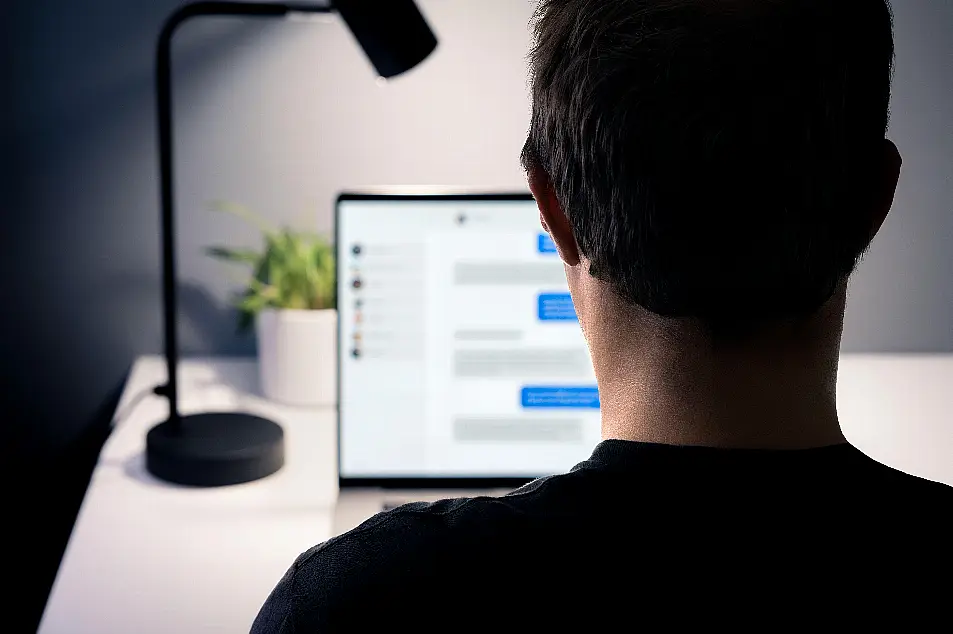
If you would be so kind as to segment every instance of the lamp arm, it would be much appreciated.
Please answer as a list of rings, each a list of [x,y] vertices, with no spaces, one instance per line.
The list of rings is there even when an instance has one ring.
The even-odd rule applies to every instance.
[[[176,271],[175,260],[172,110],[171,45],[176,29],[191,18],[211,16],[279,17],[292,13],[331,13],[335,8],[330,4],[316,6],[300,2],[288,3],[200,1],[183,5],[167,18],[163,25],[158,39],[155,72],[157,105],[160,183],[161,239],[164,352],[167,366],[167,382],[155,391],[169,400],[169,420],[174,426],[182,425],[178,405],[177,371],[178,359]]]

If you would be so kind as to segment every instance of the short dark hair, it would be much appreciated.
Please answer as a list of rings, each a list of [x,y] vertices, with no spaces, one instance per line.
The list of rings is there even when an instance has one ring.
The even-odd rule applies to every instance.
[[[610,283],[623,298],[665,317],[697,317],[710,324],[804,316],[816,311],[852,271],[871,240],[873,189],[882,161],[894,57],[892,14],[886,0],[542,0],[535,17],[535,45],[529,57],[533,118],[522,156],[526,170],[540,169],[549,177],[581,251],[591,261],[591,274]]]

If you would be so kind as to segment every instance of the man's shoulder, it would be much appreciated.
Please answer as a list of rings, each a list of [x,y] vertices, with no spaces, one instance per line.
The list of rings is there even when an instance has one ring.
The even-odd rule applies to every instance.
[[[871,456],[858,448],[853,448],[854,455],[863,467],[857,469],[857,463],[853,464],[859,476],[867,483],[870,490],[879,493],[892,493],[897,495],[899,499],[909,502],[919,502],[927,498],[937,497],[942,500],[950,499],[953,495],[953,486],[885,463]]]
[[[408,557],[419,563],[424,558],[454,550],[477,540],[484,542],[509,528],[514,528],[529,516],[540,512],[545,493],[555,485],[571,478],[571,473],[539,479],[504,496],[450,497],[434,502],[413,502],[379,513],[352,530],[315,547],[301,556],[300,561],[318,567],[326,565],[345,566],[357,572],[365,564],[377,571],[387,564],[399,564]],[[374,560],[368,561],[362,554],[374,552]]]
[[[446,499],[431,503],[415,502],[376,515],[350,531],[316,546],[300,555],[272,593],[256,620],[253,632],[291,632],[331,626],[336,622],[354,623],[363,619],[374,619],[380,616],[367,612],[366,607],[396,605],[410,593],[440,591],[439,584],[453,584],[452,574],[464,576],[476,566],[490,563],[485,558],[504,556],[492,543],[512,543],[514,535],[522,530],[525,506],[533,502],[544,482],[538,481],[503,498],[481,497]]]

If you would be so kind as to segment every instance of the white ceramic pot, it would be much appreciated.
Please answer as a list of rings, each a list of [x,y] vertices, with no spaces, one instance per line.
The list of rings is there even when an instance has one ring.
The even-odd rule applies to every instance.
[[[259,313],[256,324],[258,343],[259,374],[262,392],[266,398],[286,404],[304,406],[332,406],[336,404],[337,390],[337,310],[269,310]]]

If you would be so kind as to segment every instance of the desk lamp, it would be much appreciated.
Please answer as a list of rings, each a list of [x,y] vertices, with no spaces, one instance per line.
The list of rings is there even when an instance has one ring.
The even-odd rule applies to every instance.
[[[277,423],[248,413],[236,412],[213,412],[183,415],[178,410],[177,369],[177,312],[173,196],[173,156],[171,98],[171,44],[176,28],[191,18],[205,16],[282,17],[302,13],[339,13],[380,76],[387,79],[413,68],[435,49],[437,41],[413,0],[334,0],[328,4],[316,6],[305,2],[279,3],[199,1],[182,6],[167,19],[161,31],[157,46],[156,79],[160,166],[162,282],[163,294],[164,346],[168,380],[155,391],[169,400],[169,418],[148,431],[146,442],[146,469],[159,479],[178,484],[205,487],[229,485],[257,480],[278,471],[284,463],[284,432]]]

